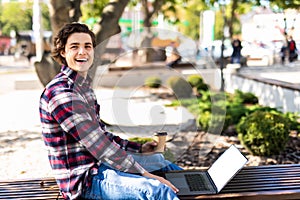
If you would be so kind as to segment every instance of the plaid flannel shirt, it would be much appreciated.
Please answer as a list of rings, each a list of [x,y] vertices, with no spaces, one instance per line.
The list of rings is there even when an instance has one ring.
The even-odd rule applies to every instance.
[[[100,108],[95,95],[91,87],[91,82],[90,78],[85,79],[76,72],[67,66],[63,66],[61,72],[47,85],[40,98],[40,115],[43,139],[48,151],[48,157],[56,180],[65,199],[76,199],[80,197],[83,187],[88,186],[91,182],[91,175],[97,173],[97,169],[101,162],[106,162],[116,169],[125,172],[142,174],[145,170],[129,155],[125,151],[139,152],[141,145],[125,140],[106,131],[104,125],[100,122],[100,118],[99,114]]]

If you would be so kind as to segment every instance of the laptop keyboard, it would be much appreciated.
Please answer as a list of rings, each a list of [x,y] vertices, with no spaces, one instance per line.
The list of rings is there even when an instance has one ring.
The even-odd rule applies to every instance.
[[[205,185],[205,182],[203,176],[199,174],[187,174],[183,175],[185,176],[187,183],[190,189],[190,191],[201,191],[210,189]]]

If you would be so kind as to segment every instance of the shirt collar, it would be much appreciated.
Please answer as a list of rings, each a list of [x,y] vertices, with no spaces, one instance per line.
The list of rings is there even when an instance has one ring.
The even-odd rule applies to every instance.
[[[89,75],[88,75],[86,79],[80,75],[79,75],[77,71],[75,71],[69,67],[65,65],[63,66],[62,67],[61,72],[67,75],[75,84],[79,84],[81,86],[84,84],[91,85],[92,80]]]

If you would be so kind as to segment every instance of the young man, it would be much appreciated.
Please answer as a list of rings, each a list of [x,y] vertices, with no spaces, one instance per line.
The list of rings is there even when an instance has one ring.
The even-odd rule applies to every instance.
[[[87,26],[79,23],[72,23],[64,26],[59,32],[57,36],[54,40],[54,48],[52,54],[53,58],[58,62],[63,65],[61,71],[46,87],[41,96],[40,103],[40,115],[43,139],[48,150],[50,163],[56,180],[65,199],[156,199],[178,199],[175,193],[179,190],[168,181],[161,177],[151,174],[140,165],[128,152],[152,152],[156,144],[155,142],[149,142],[142,145],[122,139],[105,130],[104,126],[100,121],[99,111],[100,107],[97,102],[96,97],[91,87],[91,80],[88,75],[88,71],[93,64],[94,54],[94,49],[96,45],[94,34],[89,30]],[[167,166],[164,170],[169,169]]]

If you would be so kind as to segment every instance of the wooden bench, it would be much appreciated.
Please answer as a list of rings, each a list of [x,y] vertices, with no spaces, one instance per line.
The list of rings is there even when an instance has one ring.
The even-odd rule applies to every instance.
[[[293,164],[289,165],[270,165],[264,166],[246,167],[241,170],[225,187],[219,194],[211,195],[187,196],[180,196],[179,199],[229,199],[252,200],[267,200],[300,199],[300,164]],[[41,200],[43,199],[48,200],[57,199],[61,200],[62,198],[59,193],[55,180],[52,178],[40,178],[42,179],[19,180],[0,181],[0,199],[12,199],[33,200],[37,199]]]
[[[227,184],[219,194],[212,195],[190,196],[181,196],[180,199],[228,199],[251,200],[271,200],[296,199],[300,200],[300,164],[291,164],[289,165],[274,165],[245,167]]]
[[[53,200],[58,199],[56,200],[61,200],[63,199],[59,192],[59,190],[55,180],[52,178],[41,178],[39,179],[34,179],[14,180],[0,181],[0,199],[3,200],[11,199],[18,200],[16,199],[25,200]]]

